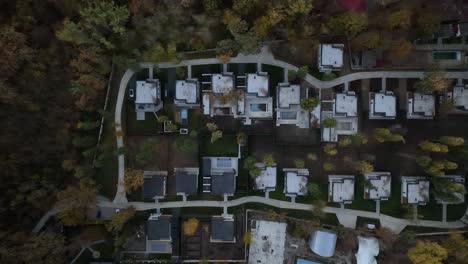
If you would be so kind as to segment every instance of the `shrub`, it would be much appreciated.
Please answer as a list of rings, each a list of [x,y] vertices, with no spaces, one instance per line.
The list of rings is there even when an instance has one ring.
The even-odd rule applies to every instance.
[[[366,135],[362,133],[357,133],[353,135],[352,134],[351,139],[354,145],[358,146],[367,144],[368,143],[368,139]]]
[[[213,143],[220,139],[220,137],[221,139],[223,135],[222,131],[218,130],[217,130],[213,132],[212,131],[211,137],[211,141],[209,142]]]
[[[296,168],[300,168],[300,169],[305,167],[305,161],[302,159],[298,159],[294,160],[294,161]]]
[[[255,158],[248,156],[250,157],[248,157],[244,160],[243,167],[244,169],[249,170],[254,167],[256,162]]]
[[[369,163],[366,161],[360,161],[356,163],[355,169],[362,174],[368,173],[373,171],[374,169],[373,165]]]
[[[326,128],[331,128],[336,127],[337,123],[336,119],[328,117],[326,118],[322,121],[322,126]]]
[[[211,132],[213,132],[217,130],[218,130],[218,125],[217,127],[216,123],[212,122],[206,124],[207,129]]]
[[[333,164],[329,162],[325,162],[324,164],[323,162],[323,169],[326,171],[331,171],[335,169],[333,168],[335,168]]]
[[[183,225],[183,234],[187,236],[191,236],[195,234],[198,228],[199,224],[199,220],[195,218],[190,218],[190,219],[184,222]]]
[[[315,161],[317,160],[317,154],[315,153],[308,153],[307,155],[307,159]]]
[[[326,144],[323,149],[326,154],[330,156],[334,156],[338,154],[338,153],[337,149],[336,149],[334,144]]]
[[[307,110],[312,110],[318,106],[319,102],[319,100],[317,98],[313,97],[308,97],[310,98],[305,98],[300,101],[300,105],[302,109]]]
[[[345,147],[351,144],[352,142],[351,138],[349,137],[341,137],[338,142],[338,145],[341,147]]]
[[[297,77],[302,78],[300,79],[304,79],[308,73],[308,69],[309,70],[307,65],[306,65],[299,67],[299,68],[297,72]]]
[[[275,163],[275,161],[272,154],[266,154],[263,158],[263,162],[265,166],[270,167],[274,165]]]
[[[420,142],[418,145],[422,150],[428,152],[447,153],[448,151],[448,147],[445,145],[438,143],[436,143],[425,140],[425,141]]]
[[[464,139],[460,137],[444,136],[443,135],[440,139],[440,142],[445,145],[450,146],[460,146],[464,144]]]

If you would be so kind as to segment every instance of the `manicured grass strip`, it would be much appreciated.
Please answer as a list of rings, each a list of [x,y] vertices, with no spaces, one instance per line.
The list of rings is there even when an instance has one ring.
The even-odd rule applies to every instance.
[[[237,143],[236,136],[232,135],[224,135],[222,138],[213,143],[210,142],[211,138],[209,137],[203,137],[202,150],[203,156],[207,157],[211,156],[212,157],[238,157],[238,147]]]

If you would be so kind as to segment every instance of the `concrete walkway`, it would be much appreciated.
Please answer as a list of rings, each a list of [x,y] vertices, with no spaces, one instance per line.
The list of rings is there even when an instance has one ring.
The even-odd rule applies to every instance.
[[[249,196],[233,200],[227,201],[189,201],[161,202],[155,203],[135,202],[119,203],[104,201],[99,202],[98,205],[102,207],[119,208],[124,208],[132,206],[141,211],[168,208],[199,207],[212,207],[221,208],[237,206],[248,203],[259,203],[283,209],[291,209],[296,210],[311,211],[314,207],[308,204],[295,203],[267,198],[258,196]],[[413,221],[405,219],[401,219],[373,212],[348,209],[344,209],[333,207],[324,207],[323,212],[336,214],[340,223],[349,228],[355,228],[357,217],[362,217],[376,219],[381,221],[382,226],[386,227],[399,234],[406,226],[420,226],[442,228],[452,229],[457,228],[462,228],[466,225],[461,221],[447,222],[433,221],[423,220]]]

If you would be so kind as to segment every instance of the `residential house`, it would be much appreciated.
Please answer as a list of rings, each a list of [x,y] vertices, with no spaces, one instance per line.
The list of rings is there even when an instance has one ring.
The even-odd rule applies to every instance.
[[[333,71],[340,71],[343,67],[344,44],[320,44],[318,51],[318,67],[320,72],[329,73]]]
[[[212,194],[217,195],[229,196],[233,196],[235,192],[236,180],[238,173],[238,157],[204,157],[202,165],[203,181],[203,192]]]
[[[260,169],[260,175],[258,175],[255,179],[255,184],[254,188],[257,190],[268,191],[273,191],[276,189],[277,181],[277,168],[275,163],[273,166],[266,166],[262,163],[256,163],[255,166]]]
[[[194,195],[198,193],[198,182],[199,168],[193,168],[186,167],[182,168],[174,168],[175,183],[175,187],[177,195],[187,196],[188,195]]]
[[[373,172],[364,174],[365,181],[364,188],[364,199],[376,200],[377,201],[388,200],[391,194],[391,176],[390,172]]]
[[[322,107],[322,116],[321,114],[322,122],[322,141],[329,142],[337,142],[339,137],[343,135],[352,135],[358,133],[358,120],[357,101],[358,101],[356,93],[352,91],[347,91],[343,93],[338,93],[334,94],[334,99],[331,101],[323,101],[324,104],[328,104],[329,107]],[[327,127],[323,125],[323,121],[327,119],[336,119],[336,126],[332,127]]]
[[[303,94],[301,93],[301,89],[299,85],[292,85],[288,83],[279,83],[277,88],[276,109],[276,126],[285,125],[295,125],[300,128],[310,128],[310,112],[302,109],[300,105],[301,99],[305,97],[305,93]]]
[[[329,175],[328,196],[328,201],[331,202],[343,204],[351,204],[354,199],[354,195],[355,175]]]
[[[438,203],[445,204],[460,204],[465,202],[465,194],[466,192],[465,179],[463,176],[459,175],[447,175],[438,180],[447,180],[454,184],[462,190],[464,192],[456,192],[450,191],[448,190],[435,196]]]
[[[213,216],[211,219],[211,233],[210,242],[215,243],[236,243],[235,230],[235,220],[232,215],[223,215],[221,216]]]
[[[197,79],[189,79],[185,80],[176,80],[175,92],[174,105],[178,107],[185,108],[196,108],[200,106],[199,91],[200,93],[199,83]]]
[[[167,175],[168,175],[167,171],[143,171],[144,182],[142,187],[143,197],[147,199],[158,199],[166,197],[167,179]]]
[[[401,176],[401,203],[406,204],[425,205],[429,200],[429,192],[430,184],[429,180],[425,177],[415,176]]]
[[[267,73],[263,72],[259,72],[255,73],[250,73],[245,76],[237,76],[237,88],[244,90],[243,96],[239,97],[238,106],[237,118],[242,118],[244,125],[251,125],[253,120],[271,120],[273,116],[273,100],[269,93],[269,78]]]
[[[396,95],[391,91],[382,91],[377,93],[373,92],[369,92],[369,119],[396,119]]]
[[[235,86],[235,78],[232,72],[224,72],[226,73],[212,74],[203,74],[203,79],[202,84],[203,88],[202,93],[203,114],[211,117],[216,116],[235,116],[238,111],[238,102],[239,92]]]
[[[459,84],[452,88],[454,89],[453,90],[451,94],[450,94],[453,100],[454,106],[459,109],[461,110],[468,111],[468,85],[461,85]]]
[[[163,108],[163,103],[161,93],[161,89],[160,85],[159,80],[155,79],[149,79],[145,81],[136,81],[136,93],[135,106],[136,110],[137,120],[145,120],[145,112],[156,112]]]
[[[172,228],[170,215],[151,214],[147,221],[146,226],[146,252],[154,253],[159,254],[172,254],[172,239],[171,228]]]
[[[415,92],[407,92],[407,119],[433,119],[435,112],[435,100],[434,95]]]
[[[307,194],[308,192],[307,186],[309,174],[309,169],[287,168],[283,168],[284,176],[284,191],[285,195],[290,197],[303,196]]]

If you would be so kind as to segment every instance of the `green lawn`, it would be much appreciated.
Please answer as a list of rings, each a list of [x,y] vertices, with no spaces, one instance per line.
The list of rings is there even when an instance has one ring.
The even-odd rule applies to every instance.
[[[358,175],[354,178],[356,179],[355,184],[355,188],[354,201],[350,204],[345,206],[346,208],[351,209],[361,210],[375,212],[376,208],[376,202],[372,200],[368,200],[364,199],[364,180],[363,176],[359,175]]]
[[[388,201],[382,201],[381,204],[381,211],[379,211],[383,214],[389,215],[397,217],[402,217],[404,210],[402,210],[401,199],[401,182],[395,179],[392,179],[391,191],[391,195]]]
[[[237,143],[236,136],[232,135],[224,135],[222,138],[213,143],[210,142],[211,137],[202,137],[202,152],[203,156],[208,157],[212,156],[213,157],[238,157],[238,147]]]
[[[278,170],[277,173],[277,185],[275,191],[269,193],[269,197],[273,199],[281,200],[285,201],[289,201],[292,199],[289,197],[285,196],[284,191],[284,174],[282,170]]]

